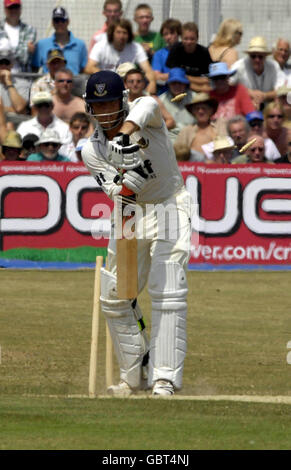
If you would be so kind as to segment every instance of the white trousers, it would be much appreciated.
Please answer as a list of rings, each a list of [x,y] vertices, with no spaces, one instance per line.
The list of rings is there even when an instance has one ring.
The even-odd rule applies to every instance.
[[[152,303],[151,332],[149,351],[149,387],[158,379],[163,379],[171,381],[176,389],[181,388],[184,362],[186,351],[186,337],[187,289],[186,271],[190,253],[191,221],[192,202],[190,194],[183,188],[176,195],[154,207],[144,204],[140,205],[142,214],[136,221],[136,227],[138,242],[138,289],[140,293],[147,284]],[[134,388],[138,388],[140,384],[140,372],[142,361],[148,347],[141,332],[139,337],[133,321],[134,315],[129,302],[115,299],[112,290],[104,289],[101,293],[101,303],[104,314],[109,321],[109,325],[117,358],[120,366],[121,378]],[[111,238],[108,247],[108,271],[112,276],[116,276],[116,242]]]

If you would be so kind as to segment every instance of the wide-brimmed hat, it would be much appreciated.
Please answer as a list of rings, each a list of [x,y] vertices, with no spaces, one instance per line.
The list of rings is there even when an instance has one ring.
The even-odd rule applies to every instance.
[[[62,144],[62,142],[58,133],[58,132],[52,129],[47,129],[41,133],[39,140],[35,143],[35,145],[39,145],[45,143],[51,142],[52,143]]]
[[[193,105],[200,103],[205,103],[211,106],[213,110],[213,113],[214,115],[217,110],[218,106],[218,104],[217,100],[211,97],[208,93],[200,92],[195,95],[191,102],[185,105],[186,109],[190,112]]]
[[[221,136],[223,137],[217,137],[214,141],[214,145],[213,152],[220,150],[227,149],[232,149],[234,148],[234,144],[231,138],[230,138],[226,136]]]
[[[3,147],[20,148],[18,149],[22,148],[22,143],[21,136],[15,131],[11,131],[13,130],[9,131],[3,141],[2,146]]]
[[[217,62],[215,63],[211,63],[209,66],[209,73],[206,75],[210,78],[214,78],[220,76],[231,76],[235,74],[237,72],[234,70],[229,70],[227,64],[223,62]]]
[[[183,83],[187,85],[190,85],[190,82],[186,76],[186,73],[184,69],[177,67],[170,69],[169,74],[168,81],[167,79],[166,84],[167,84],[174,82],[178,82]]]
[[[37,105],[43,103],[52,103],[53,101],[52,94],[46,91],[39,91],[32,96],[32,103],[33,105]]]
[[[256,36],[251,39],[249,43],[248,49],[244,52],[249,54],[254,53],[258,53],[262,54],[267,55],[271,54],[271,51],[268,49],[266,40],[264,37],[260,36]]]
[[[131,70],[137,69],[135,64],[131,62],[124,62],[117,67],[116,72],[116,73],[120,75],[121,78],[124,78],[128,71],[129,72]]]
[[[287,94],[291,93],[291,87],[289,87],[285,85],[282,86],[275,90],[276,96],[279,97],[289,95]]]

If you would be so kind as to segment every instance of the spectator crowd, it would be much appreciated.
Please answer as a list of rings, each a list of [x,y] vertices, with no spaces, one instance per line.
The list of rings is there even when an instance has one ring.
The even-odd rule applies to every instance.
[[[94,130],[94,121],[86,112],[82,96],[88,76],[100,70],[113,70],[121,76],[128,91],[129,105],[141,96],[152,95],[157,102],[179,161],[231,164],[256,163],[291,163],[291,66],[288,62],[291,50],[288,38],[278,37],[275,43],[269,48],[263,32],[249,39],[248,46],[240,55],[237,48],[244,32],[240,21],[231,17],[223,21],[210,44],[199,44],[199,30],[194,22],[181,23],[178,18],[165,19],[157,32],[151,26],[155,14],[150,4],[138,4],[132,18],[124,18],[121,0],[105,0],[102,13],[106,19],[102,28],[92,34],[88,47],[82,38],[77,38],[71,30],[69,12],[61,6],[54,8],[51,17],[54,33],[49,37],[38,40],[36,27],[23,23],[21,16],[26,0],[4,0],[4,18],[0,23],[0,128],[1,160],[54,161],[80,162],[83,145]]]

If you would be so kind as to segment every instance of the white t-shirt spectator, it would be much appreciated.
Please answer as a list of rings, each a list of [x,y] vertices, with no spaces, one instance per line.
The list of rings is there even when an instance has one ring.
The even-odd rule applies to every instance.
[[[241,83],[249,89],[258,90],[265,92],[272,91],[284,85],[286,78],[284,72],[280,68],[278,64],[276,65],[274,61],[266,59],[263,72],[261,75],[257,75],[254,71],[251,65],[250,58],[246,57],[237,61],[231,66],[231,70],[236,70],[236,74],[233,75],[230,79],[230,83],[233,84]]]
[[[135,42],[128,43],[122,51],[118,51],[108,42],[107,37],[97,42],[92,49],[89,55],[89,58],[98,63],[98,67],[102,70],[108,70],[115,71],[118,66],[123,63],[127,62],[131,62],[135,64],[140,64],[148,59],[143,47],[139,44]]]
[[[69,128],[69,125],[60,119],[54,116],[52,122],[45,128],[55,130],[59,134],[62,144],[69,144],[72,140],[72,134]],[[34,134],[38,136],[46,129],[40,124],[36,116],[30,120],[24,121],[18,126],[17,131],[21,136],[22,138],[28,134]]]

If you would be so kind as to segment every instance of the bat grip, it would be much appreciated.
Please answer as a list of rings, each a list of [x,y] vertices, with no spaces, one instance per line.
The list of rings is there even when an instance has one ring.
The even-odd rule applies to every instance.
[[[120,191],[119,195],[124,196],[131,196],[135,193],[129,189],[125,186],[123,184],[121,192]]]

